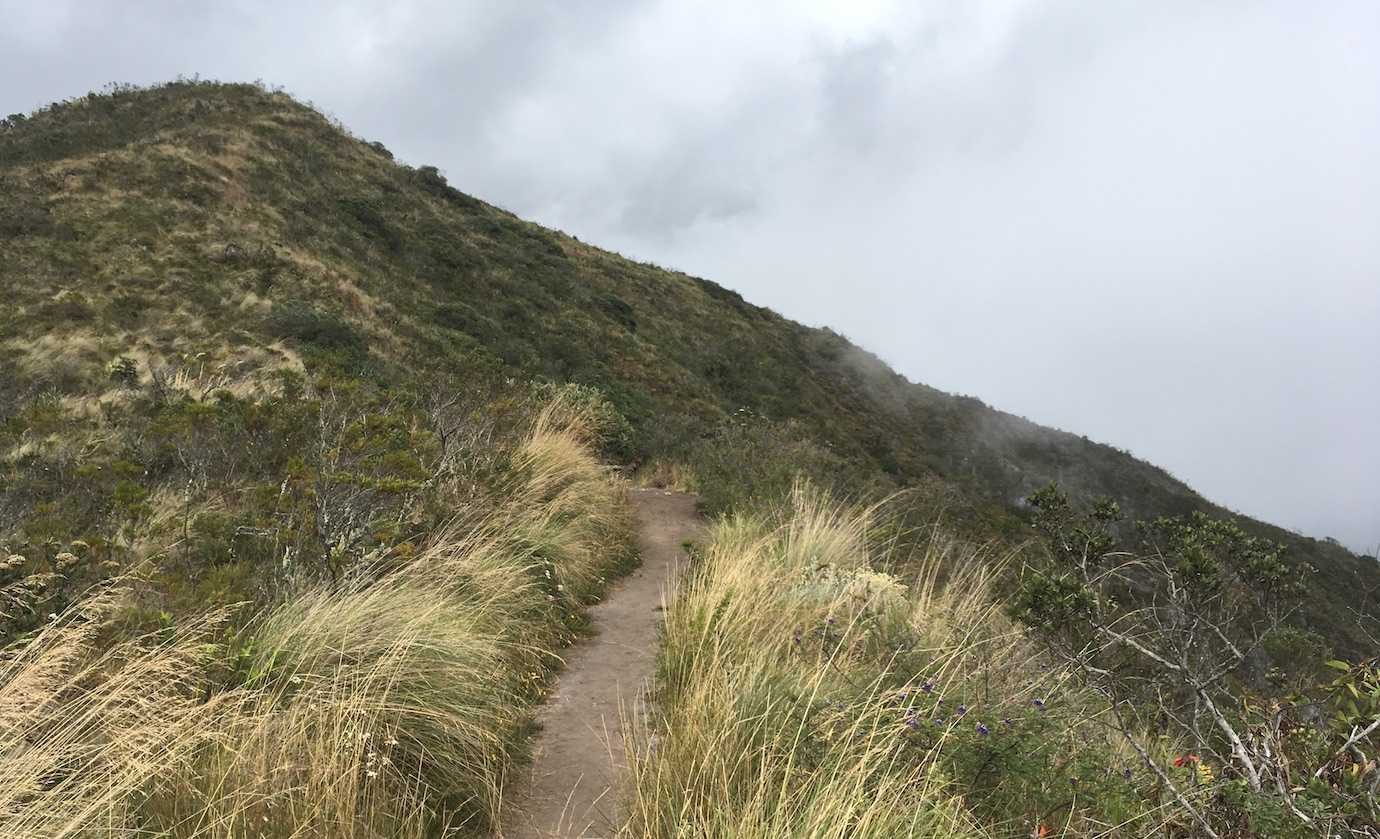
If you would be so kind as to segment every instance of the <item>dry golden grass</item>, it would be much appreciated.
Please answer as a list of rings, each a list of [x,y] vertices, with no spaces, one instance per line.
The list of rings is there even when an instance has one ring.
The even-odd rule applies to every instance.
[[[897,558],[902,547],[884,526],[884,507],[851,508],[798,484],[781,515],[734,515],[716,524],[666,618],[655,710],[630,748],[623,834],[628,837],[942,837],[1026,835],[1035,825],[1024,821],[1019,793],[996,792],[1018,801],[995,835],[992,812],[978,819],[966,798],[972,778],[954,776],[954,748],[976,738],[975,717],[998,727],[997,717],[1031,710],[1035,697],[1075,697],[1063,674],[1041,668],[1035,650],[1010,624],[990,595],[990,584],[1003,559],[949,536],[940,528],[906,542],[915,552]],[[1081,812],[1066,819],[1071,835],[1138,835],[1146,825],[1100,825]],[[938,692],[983,703],[968,718],[934,704]],[[1047,738],[1096,738],[1095,726],[1066,731],[1053,727]],[[908,570],[905,581],[876,569],[880,560]]]
[[[506,769],[519,757],[528,707],[539,698],[540,676],[572,633],[561,623],[582,596],[593,596],[629,538],[623,484],[592,455],[590,419],[577,405],[559,399],[547,407],[513,457],[512,489],[497,509],[471,512],[404,566],[367,568],[335,585],[309,588],[254,619],[227,645],[224,612],[178,623],[161,635],[110,642],[110,619],[122,601],[122,588],[108,586],[56,620],[4,663],[0,678],[0,837],[118,836],[237,837],[423,837],[455,826],[482,830],[496,811]]]
[[[658,704],[662,717],[643,727],[646,736],[631,747],[626,837],[945,837],[975,834],[934,764],[904,767],[896,760],[896,719],[879,701],[862,704],[862,712],[830,719],[822,730],[818,708],[831,700],[842,683],[850,693],[881,699],[882,683],[849,653],[869,622],[875,627],[909,619],[911,606],[905,587],[869,568],[868,533],[874,510],[849,510],[799,486],[794,494],[791,514],[775,524],[754,516],[734,516],[716,525],[699,562],[667,616]],[[806,662],[791,653],[795,637],[830,620],[843,634],[836,654]]]
[[[685,465],[665,460],[657,459],[640,467],[633,476],[634,483],[643,486],[686,492],[695,492],[694,477]]]
[[[124,822],[146,784],[185,758],[188,728],[214,709],[199,696],[200,678],[216,657],[212,639],[226,617],[219,612],[190,623],[173,639],[140,638],[106,645],[107,620],[125,594],[121,588],[111,586],[54,620],[0,667],[0,812],[0,837],[80,836],[94,831],[123,836],[114,826]]]

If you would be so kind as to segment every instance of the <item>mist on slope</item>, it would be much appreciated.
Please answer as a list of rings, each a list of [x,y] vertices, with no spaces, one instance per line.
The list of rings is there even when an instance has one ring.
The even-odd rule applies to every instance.
[[[1380,6],[1360,0],[1319,5],[1283,2],[1157,3],[1010,0],[994,3],[723,4],[712,10],[671,3],[341,3],[319,6],[189,3],[130,10],[125,3],[0,3],[7,26],[0,34],[0,112],[22,111],[114,81],[156,82],[185,73],[283,84],[414,164],[438,164],[458,187],[583,239],[713,279],[793,318],[839,329],[914,379],[1118,446],[1169,469],[1212,500],[1268,520],[1369,551],[1380,542],[1380,244]]]

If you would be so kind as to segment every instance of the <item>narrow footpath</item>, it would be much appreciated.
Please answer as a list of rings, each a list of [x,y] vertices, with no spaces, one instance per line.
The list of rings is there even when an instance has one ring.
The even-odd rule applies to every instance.
[[[541,729],[534,739],[533,762],[516,777],[505,797],[498,839],[605,839],[613,834],[616,821],[616,778],[625,765],[620,709],[633,710],[654,667],[662,606],[685,562],[684,541],[696,538],[702,526],[693,496],[656,489],[634,489],[628,494],[637,514],[641,565],[611,588],[604,601],[588,609],[595,635],[569,649],[554,692],[537,716]]]

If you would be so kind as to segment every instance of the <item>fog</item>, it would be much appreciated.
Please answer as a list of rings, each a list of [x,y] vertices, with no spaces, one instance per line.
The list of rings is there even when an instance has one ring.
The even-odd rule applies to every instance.
[[[1187,2],[678,3],[180,3],[0,2],[0,112],[24,111],[116,81],[149,83],[186,75],[282,85],[413,164],[437,164],[460,189],[613,250],[713,279],[795,319],[836,328],[914,379],[1130,450],[1231,508],[1371,552],[1380,541],[1380,72],[1380,3]]]

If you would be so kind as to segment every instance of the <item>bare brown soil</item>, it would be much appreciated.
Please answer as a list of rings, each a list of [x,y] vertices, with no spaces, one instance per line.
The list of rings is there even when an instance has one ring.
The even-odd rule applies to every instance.
[[[656,489],[634,489],[629,494],[639,520],[640,567],[612,587],[604,601],[588,610],[595,635],[570,649],[555,691],[537,717],[541,728],[535,738],[532,764],[518,776],[506,797],[498,838],[503,839],[582,839],[612,836],[616,822],[616,777],[624,765],[622,717],[633,711],[654,666],[661,610],[685,559],[682,543],[696,537],[701,527],[693,496]]]

